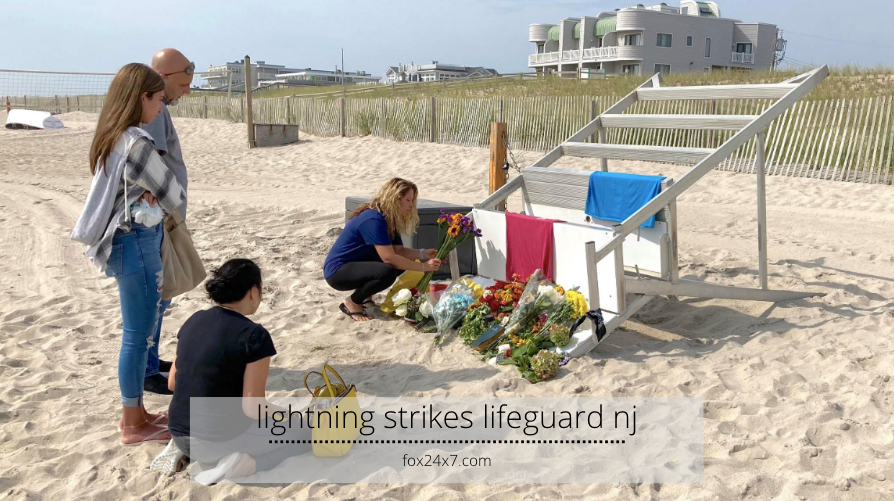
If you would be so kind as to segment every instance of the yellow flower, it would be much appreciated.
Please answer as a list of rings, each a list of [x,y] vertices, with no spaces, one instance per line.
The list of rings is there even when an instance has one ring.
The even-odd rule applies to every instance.
[[[447,231],[447,234],[452,237],[454,237],[458,236],[460,231],[460,227],[457,225],[451,225]]]

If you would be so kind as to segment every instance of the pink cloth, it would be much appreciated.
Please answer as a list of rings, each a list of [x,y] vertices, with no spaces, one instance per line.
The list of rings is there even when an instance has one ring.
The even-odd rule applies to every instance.
[[[554,279],[554,250],[553,223],[563,221],[546,219],[516,213],[506,212],[507,242],[506,277],[508,281],[514,273],[526,278],[539,268],[546,278]]]

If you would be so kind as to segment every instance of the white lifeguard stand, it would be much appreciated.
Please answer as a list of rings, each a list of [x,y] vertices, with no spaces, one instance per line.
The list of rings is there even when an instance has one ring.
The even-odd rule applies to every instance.
[[[765,180],[766,128],[829,75],[828,67],[824,66],[777,84],[731,85],[681,87],[662,87],[660,74],[655,75],[479,204],[471,213],[484,236],[476,240],[479,275],[493,279],[505,279],[506,247],[506,216],[495,208],[520,188],[526,214],[565,221],[554,225],[555,281],[569,289],[578,288],[586,297],[592,309],[602,309],[607,334],[598,339],[591,326],[576,332],[566,350],[573,356],[581,356],[595,347],[615,329],[657,295],[700,297],[777,302],[821,295],[815,292],[772,290],[768,288]],[[676,198],[753,137],[756,141],[759,288],[726,286],[678,278]],[[617,159],[696,164],[677,180],[666,179],[658,195],[621,223],[592,219],[584,213],[590,172],[549,168],[562,155],[601,158],[601,171],[608,171],[607,159]],[[716,130],[738,130],[717,149],[608,144],[606,130],[613,128]],[[774,99],[778,100],[759,115],[624,114],[629,107],[639,101],[724,100],[730,99]],[[639,228],[654,214],[656,218],[655,228]],[[598,135],[599,143],[584,143],[592,135]]]

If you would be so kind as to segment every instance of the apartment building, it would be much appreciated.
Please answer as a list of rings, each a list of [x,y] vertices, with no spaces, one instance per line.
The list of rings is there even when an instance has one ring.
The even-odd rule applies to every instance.
[[[717,3],[689,0],[683,0],[678,8],[664,4],[648,7],[640,5],[578,18],[567,18],[556,24],[531,24],[529,30],[529,41],[535,44],[536,51],[528,57],[528,66],[540,73],[579,71],[582,78],[608,75],[629,74],[649,75],[660,72],[710,71],[714,69],[731,68],[744,70],[773,68],[776,58],[778,31],[775,25],[763,23],[746,23],[738,20],[722,18]]]
[[[427,64],[404,64],[389,67],[385,72],[386,83],[443,81],[455,79],[498,75],[497,70],[481,67],[470,67],[462,65],[441,63],[437,61],[432,61]]]

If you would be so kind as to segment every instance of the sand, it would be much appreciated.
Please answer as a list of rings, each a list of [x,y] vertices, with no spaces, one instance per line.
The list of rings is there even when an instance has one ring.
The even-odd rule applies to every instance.
[[[245,147],[244,125],[212,120],[176,119],[190,176],[190,223],[199,252],[211,266],[236,256],[256,259],[265,272],[265,301],[256,318],[271,331],[278,349],[267,388],[276,395],[300,395],[302,373],[328,361],[367,395],[534,396],[576,395],[697,396],[705,400],[705,471],[703,484],[635,485],[295,485],[284,487],[224,485],[208,488],[189,483],[187,474],[157,474],[146,469],[163,444],[121,447],[115,427],[120,413],[116,369],[120,337],[120,317],[115,282],[95,272],[69,234],[85,199],[90,179],[86,159],[96,115],[73,113],[60,116],[68,127],[58,131],[0,131],[0,313],[0,499],[235,499],[259,497],[305,499],[891,499],[894,495],[894,429],[892,425],[894,356],[894,187],[775,177],[767,178],[770,287],[822,291],[826,296],[776,305],[752,302],[656,298],[588,356],[573,360],[555,380],[531,386],[511,367],[489,367],[457,343],[433,349],[429,338],[392,319],[382,318],[358,326],[336,311],[341,295],[329,289],[321,276],[323,260],[343,223],[344,196],[369,194],[388,177],[399,175],[418,182],[422,197],[471,205],[487,194],[487,149],[388,141],[376,138],[308,138],[300,144],[250,151]],[[754,176],[714,171],[679,199],[681,276],[724,284],[757,285],[757,233]],[[192,313],[211,304],[198,290],[176,299],[165,318],[160,351],[167,360],[175,353],[175,332]],[[612,162],[611,169],[680,177],[685,167]],[[596,160],[563,161],[562,167],[594,169]],[[167,397],[147,396],[149,410],[166,408]],[[529,163],[539,154],[523,152]]]

